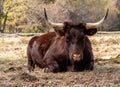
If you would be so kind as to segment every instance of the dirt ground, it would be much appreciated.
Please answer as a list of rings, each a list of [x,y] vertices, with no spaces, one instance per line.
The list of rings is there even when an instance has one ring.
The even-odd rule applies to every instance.
[[[0,87],[120,87],[120,34],[96,34],[96,35],[89,37],[92,43],[93,50],[95,59],[95,67],[93,71],[73,72],[55,73],[57,74],[51,73],[44,73],[43,70],[37,67],[34,72],[28,72],[27,67],[27,62],[26,49],[28,42],[29,41],[31,37],[24,37],[16,36],[18,37],[5,36],[1,36],[0,39]]]

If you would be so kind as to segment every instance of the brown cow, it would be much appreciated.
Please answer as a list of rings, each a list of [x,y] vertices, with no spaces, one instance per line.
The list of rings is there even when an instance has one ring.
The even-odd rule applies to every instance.
[[[73,71],[78,71],[89,70],[93,70],[94,65],[94,61],[92,49],[90,41],[87,36],[88,35],[94,35],[97,31],[97,27],[106,19],[108,14],[108,9],[106,14],[99,22],[95,23],[74,23],[70,22],[58,23],[54,23],[49,20],[48,20],[45,8],[44,10],[46,22],[50,27],[54,28],[55,32],[50,32],[40,36],[36,36],[32,38],[29,42],[27,51],[28,59],[28,67],[29,71],[30,71],[34,70],[35,66],[35,64],[41,68],[45,68],[44,71],[45,72],[54,72]]]

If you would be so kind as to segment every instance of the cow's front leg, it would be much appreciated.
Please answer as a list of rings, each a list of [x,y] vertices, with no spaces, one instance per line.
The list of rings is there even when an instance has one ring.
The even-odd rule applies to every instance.
[[[28,68],[29,72],[33,71],[35,68],[35,64],[31,58],[28,58]]]
[[[58,66],[57,61],[48,59],[48,60],[45,61],[45,64],[46,66],[44,70],[45,73],[51,72],[55,73],[59,72],[59,64]]]
[[[84,70],[93,70],[94,68],[94,60],[91,60],[88,64],[87,62],[84,68],[86,69]]]

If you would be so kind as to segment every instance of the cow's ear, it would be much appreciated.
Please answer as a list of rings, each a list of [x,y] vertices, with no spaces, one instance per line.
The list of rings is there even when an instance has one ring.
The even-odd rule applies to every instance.
[[[85,30],[85,35],[89,35],[90,36],[96,34],[97,30],[97,28],[93,28],[91,29]]]
[[[65,34],[64,30],[55,30],[56,34],[60,36],[64,36]]]

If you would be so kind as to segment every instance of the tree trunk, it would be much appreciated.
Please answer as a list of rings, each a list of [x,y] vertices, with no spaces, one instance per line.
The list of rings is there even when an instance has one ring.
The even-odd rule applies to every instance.
[[[4,0],[0,0],[0,32],[2,33],[3,32],[2,28],[2,24],[3,12],[3,6]]]
[[[8,15],[7,17],[8,12],[7,12],[4,17],[3,28],[1,33],[4,33],[6,27],[6,23],[7,19]]]

